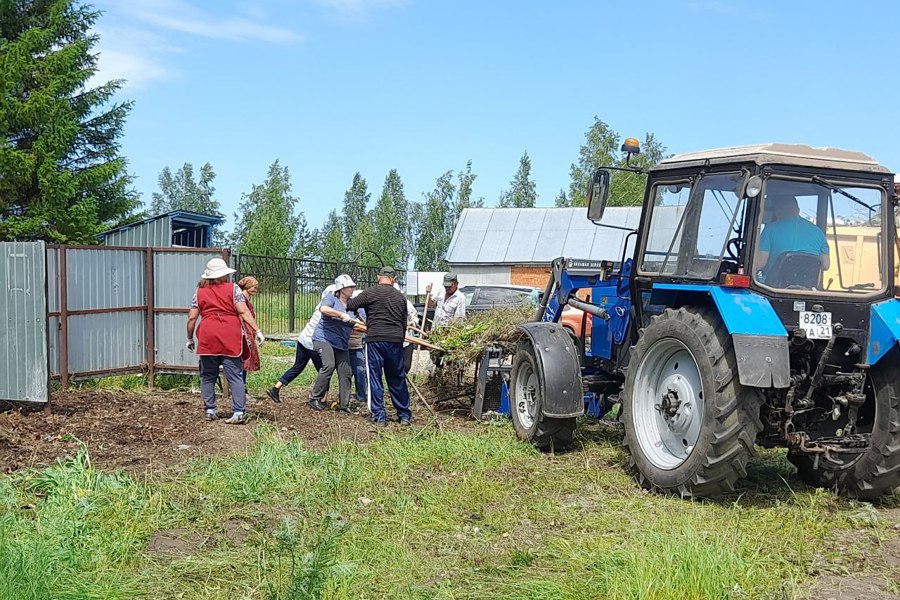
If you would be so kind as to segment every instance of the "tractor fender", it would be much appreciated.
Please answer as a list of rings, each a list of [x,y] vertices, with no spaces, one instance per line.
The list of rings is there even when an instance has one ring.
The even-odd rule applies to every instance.
[[[870,306],[870,331],[866,363],[870,365],[874,365],[891,351],[890,350],[900,342],[900,300],[893,299]]]
[[[579,352],[565,328],[557,323],[539,322],[531,322],[518,326],[532,346],[537,363],[539,383],[542,387],[543,407],[544,415],[554,418],[568,418],[582,416],[584,412],[584,400],[580,366]]]
[[[733,341],[740,383],[746,386],[764,388],[786,388],[790,387],[789,354],[787,331],[768,299],[747,289],[705,285],[673,284],[655,284],[651,297],[651,304],[669,305],[666,300],[676,293],[680,305],[691,304],[691,296],[695,296],[697,304],[707,304],[706,299],[711,297]]]

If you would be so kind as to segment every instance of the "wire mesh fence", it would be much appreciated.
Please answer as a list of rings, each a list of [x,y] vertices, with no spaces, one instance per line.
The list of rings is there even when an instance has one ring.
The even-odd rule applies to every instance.
[[[259,291],[252,300],[258,324],[267,334],[292,333],[299,331],[305,325],[321,299],[322,292],[340,274],[349,274],[360,289],[376,285],[379,266],[360,265],[353,262],[335,262],[252,255],[236,255],[234,268],[238,270],[237,277],[254,276],[259,282]],[[402,280],[404,273],[398,271],[398,280]]]

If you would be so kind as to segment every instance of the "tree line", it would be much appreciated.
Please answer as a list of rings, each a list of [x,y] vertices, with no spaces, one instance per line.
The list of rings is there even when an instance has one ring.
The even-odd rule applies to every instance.
[[[97,55],[91,51],[99,39],[93,28],[100,13],[77,0],[22,0],[0,4],[0,122],[0,240],[45,240],[60,243],[97,243],[97,235],[107,229],[175,209],[221,215],[221,205],[214,186],[216,174],[209,161],[196,171],[190,162],[174,170],[165,165],[148,207],[144,208],[120,150],[120,135],[132,103],[113,101],[124,82],[117,79],[90,89],[88,82],[97,71]],[[264,180],[242,195],[231,232],[215,229],[214,242],[246,254],[299,257],[440,270],[458,218],[465,208],[486,206],[485,197],[472,197],[476,175],[470,160],[460,170],[448,170],[436,178],[434,188],[417,200],[408,198],[398,170],[390,169],[374,202],[366,178],[355,172],[339,207],[338,202],[320,227],[311,228],[305,218],[300,200],[292,191],[289,168],[276,159],[269,167]],[[570,170],[568,189],[560,189],[555,206],[584,206],[587,179],[598,165],[624,165],[620,135],[595,116]],[[538,196],[530,155],[525,150],[507,189],[502,191],[494,206],[524,208],[537,206]],[[614,172],[610,203],[621,205],[639,204],[643,197],[643,178],[633,173]],[[633,165],[650,167],[665,156],[665,147],[650,133],[646,133],[641,154],[631,161]]]

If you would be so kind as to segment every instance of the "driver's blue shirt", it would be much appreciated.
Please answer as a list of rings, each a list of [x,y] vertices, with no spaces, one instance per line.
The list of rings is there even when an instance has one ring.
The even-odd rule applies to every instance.
[[[767,274],[767,270],[774,266],[779,256],[786,252],[794,252],[815,255],[828,255],[830,251],[825,235],[821,229],[811,222],[798,215],[766,224],[760,235],[759,251],[769,252],[766,264],[763,268],[763,275]]]

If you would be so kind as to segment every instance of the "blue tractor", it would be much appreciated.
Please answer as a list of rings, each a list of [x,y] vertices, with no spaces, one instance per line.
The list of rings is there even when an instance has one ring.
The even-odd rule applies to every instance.
[[[898,272],[898,197],[891,172],[863,153],[796,145],[772,144],[675,155],[646,172],[633,166],[601,168],[594,173],[588,193],[587,218],[602,227],[612,179],[624,170],[647,174],[640,226],[626,235],[621,255],[599,262],[559,258],[553,262],[551,276],[533,322],[521,326],[525,336],[513,356],[508,385],[509,409],[517,436],[543,449],[570,445],[577,418],[589,412],[599,416],[618,403],[632,469],[639,483],[646,488],[683,496],[712,497],[731,491],[736,480],[744,476],[755,446],[788,448],[788,457],[806,482],[867,500],[889,494],[900,485],[900,311]],[[566,304],[592,315],[580,341],[558,323]],[[640,149],[630,138],[622,148],[629,158]]]

